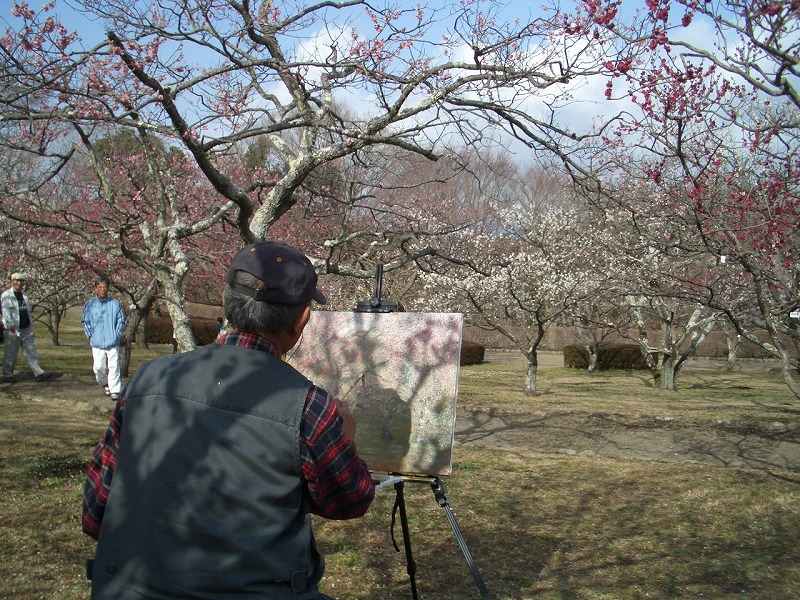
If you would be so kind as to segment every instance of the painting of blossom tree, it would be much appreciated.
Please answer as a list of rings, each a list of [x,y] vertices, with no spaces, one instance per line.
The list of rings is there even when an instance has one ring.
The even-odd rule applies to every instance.
[[[451,474],[463,316],[455,313],[374,313],[314,311],[299,343],[286,359],[316,385],[324,388],[335,397],[346,400],[357,420],[356,447],[373,472],[437,476]]]

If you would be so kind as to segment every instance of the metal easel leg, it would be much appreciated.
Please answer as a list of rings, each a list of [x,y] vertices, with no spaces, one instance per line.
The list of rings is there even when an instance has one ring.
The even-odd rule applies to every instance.
[[[394,539],[394,529],[395,515],[399,511],[407,564],[407,571],[410,581],[413,599],[418,600],[418,596],[416,584],[416,565],[413,559],[411,543],[404,497],[404,482],[402,480],[394,484],[396,495],[395,503],[392,514],[392,540],[397,551],[399,552],[399,548]]]
[[[454,515],[447,499],[446,493],[439,478],[435,477],[431,482],[432,489],[437,502],[444,511],[453,531],[458,544],[461,549],[483,599],[489,600],[488,592],[473,559],[459,528]]]

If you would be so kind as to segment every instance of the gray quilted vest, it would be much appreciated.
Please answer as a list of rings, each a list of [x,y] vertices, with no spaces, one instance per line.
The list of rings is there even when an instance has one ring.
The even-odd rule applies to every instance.
[[[310,382],[284,362],[264,352],[231,346],[211,345],[189,353],[158,359],[143,366],[128,386],[120,446],[108,504],[102,521],[93,573],[92,600],[203,598],[209,600],[238,598],[279,600],[317,598],[316,584],[322,576],[323,562],[315,548],[300,461],[300,425],[304,403]]]

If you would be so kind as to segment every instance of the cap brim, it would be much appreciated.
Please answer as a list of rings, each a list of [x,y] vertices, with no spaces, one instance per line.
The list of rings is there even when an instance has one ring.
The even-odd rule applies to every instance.
[[[318,289],[315,289],[312,298],[314,300],[320,304],[324,305],[328,303],[327,302],[326,298],[322,292]]]

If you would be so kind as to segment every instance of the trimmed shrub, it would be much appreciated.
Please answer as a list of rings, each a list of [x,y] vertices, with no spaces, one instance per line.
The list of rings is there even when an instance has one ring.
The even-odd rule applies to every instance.
[[[598,368],[604,370],[615,369],[649,370],[646,361],[639,346],[631,344],[610,344],[600,348],[598,356]]]
[[[168,318],[150,316],[147,320],[146,325],[146,342],[149,344],[172,344],[172,335],[173,329],[171,320]]]
[[[485,352],[485,347],[476,343],[466,341],[462,341],[460,357],[460,366],[480,364],[484,362]]]
[[[584,346],[570,345],[563,348],[564,366],[569,368],[588,369],[589,365],[589,353]]]
[[[173,327],[170,318],[154,317],[150,316],[147,321],[146,334],[147,343],[160,344],[173,344]],[[190,323],[195,340],[198,346],[211,344],[216,339],[217,333],[217,321],[213,319],[191,318]]]
[[[207,319],[193,318],[191,321],[192,330],[198,345],[208,345],[214,342],[217,336],[217,328],[218,322],[214,319]]]
[[[609,344],[601,346],[599,350],[596,368],[600,370],[620,369],[645,370],[649,369],[639,346],[634,344]],[[587,369],[589,365],[589,354],[586,348],[578,345],[564,346],[563,353],[565,366],[571,368]]]

